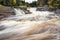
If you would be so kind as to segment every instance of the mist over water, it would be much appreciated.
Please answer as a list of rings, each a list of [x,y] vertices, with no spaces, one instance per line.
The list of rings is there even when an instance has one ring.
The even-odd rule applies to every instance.
[[[25,14],[25,12],[23,10],[14,8],[14,12],[17,14],[14,16],[10,16],[6,18],[3,19],[5,20],[0,21],[0,40],[59,40],[60,38],[60,21],[59,16],[57,16],[54,12],[44,11],[35,11],[35,9],[31,9],[29,10],[33,13],[29,14]]]

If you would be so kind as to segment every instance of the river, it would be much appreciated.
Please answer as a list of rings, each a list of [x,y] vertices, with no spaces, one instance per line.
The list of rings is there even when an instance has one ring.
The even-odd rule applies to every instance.
[[[60,20],[59,16],[57,16],[54,12],[44,11],[35,11],[35,9],[31,9],[32,11],[32,13],[30,14],[25,14],[24,11],[23,11],[19,9],[14,8],[14,10],[16,14],[17,15],[6,17],[8,18],[4,18],[1,22],[0,20],[0,40],[60,40]]]

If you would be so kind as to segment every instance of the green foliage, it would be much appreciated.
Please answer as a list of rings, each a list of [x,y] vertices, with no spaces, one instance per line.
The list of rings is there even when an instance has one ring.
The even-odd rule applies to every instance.
[[[42,6],[41,5],[43,6],[47,4],[47,6],[48,4],[50,8],[51,7],[60,8],[60,0],[38,0],[37,3],[38,6]]]
[[[60,8],[60,0],[38,0],[37,2],[35,1],[29,4],[30,3],[27,3],[23,0],[0,0],[0,4],[2,5],[9,6],[24,6],[22,5],[34,7],[39,6],[49,5],[49,7],[51,7]]]
[[[60,6],[60,0],[57,0],[55,1],[53,6],[57,8],[59,8]]]
[[[0,0],[0,4],[7,6],[19,6],[21,1],[24,1],[22,0]]]
[[[37,5],[35,0],[34,2],[30,3],[30,7],[36,7]]]
[[[59,8],[60,4],[60,0],[49,0],[48,3],[50,6],[57,8]]]

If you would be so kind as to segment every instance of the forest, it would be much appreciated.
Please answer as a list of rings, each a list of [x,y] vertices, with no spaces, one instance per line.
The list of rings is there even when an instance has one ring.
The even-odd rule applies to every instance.
[[[60,4],[60,0],[40,0],[34,1],[31,3],[25,2],[25,0],[0,0],[0,4],[6,6],[19,6],[24,5],[22,6],[26,6],[30,7],[28,6],[33,7],[38,7],[36,6],[40,7],[39,6],[49,5],[47,6],[52,7],[59,8]]]

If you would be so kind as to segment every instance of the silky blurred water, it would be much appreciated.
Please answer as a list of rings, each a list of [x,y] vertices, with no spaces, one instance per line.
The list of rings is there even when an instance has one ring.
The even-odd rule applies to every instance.
[[[34,40],[32,39],[37,40],[43,40],[41,39],[46,40],[59,40],[60,36],[59,38],[60,34],[60,21],[59,16],[57,16],[54,12],[44,11],[35,11],[35,9],[33,9],[29,10],[33,13],[29,14],[26,14],[22,11],[24,10],[16,9],[14,7],[14,13],[15,11],[16,15],[7,17],[8,18],[4,18],[1,22],[0,20],[0,40]],[[49,37],[49,38],[48,39],[48,37]]]

